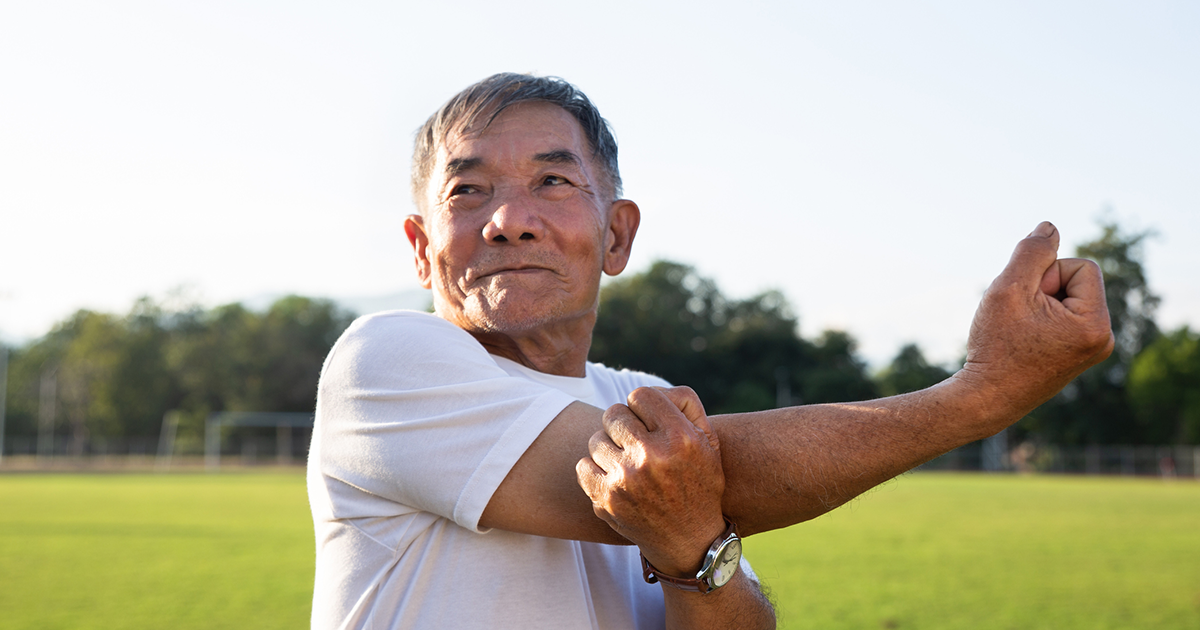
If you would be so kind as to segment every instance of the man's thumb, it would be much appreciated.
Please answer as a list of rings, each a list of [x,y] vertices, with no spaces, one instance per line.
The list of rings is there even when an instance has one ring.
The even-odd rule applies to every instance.
[[[1029,235],[1018,243],[1006,267],[1000,277],[1008,281],[1007,283],[1015,282],[1023,286],[1040,287],[1044,276],[1057,260],[1057,254],[1060,238],[1059,232],[1052,223],[1043,221]]]

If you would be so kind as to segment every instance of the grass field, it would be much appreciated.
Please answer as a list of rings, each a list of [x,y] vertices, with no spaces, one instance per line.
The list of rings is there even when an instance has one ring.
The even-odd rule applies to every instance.
[[[313,533],[302,474],[153,475],[0,475],[0,626],[6,629],[108,629],[303,628],[308,626],[314,555]]]
[[[782,628],[893,628],[1200,629],[1200,482],[1180,480],[913,474],[884,486],[859,501],[813,522],[747,540],[747,553],[779,603]],[[0,628],[298,628],[308,626],[313,559],[312,532],[301,473],[291,472],[172,475],[0,475]]]

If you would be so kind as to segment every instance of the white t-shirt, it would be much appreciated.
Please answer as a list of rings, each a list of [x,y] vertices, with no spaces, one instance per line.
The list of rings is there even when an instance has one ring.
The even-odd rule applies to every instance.
[[[317,560],[312,622],[314,628],[547,629],[644,629],[664,627],[664,607],[661,587],[644,583],[637,548],[546,538],[478,527],[482,511],[513,465],[554,417],[575,399],[603,408],[623,402],[634,388],[668,383],[646,374],[588,364],[585,379],[546,375],[491,355],[467,333],[440,318],[424,313],[397,311],[359,318],[333,347],[322,372],[308,471],[308,490],[316,531]]]

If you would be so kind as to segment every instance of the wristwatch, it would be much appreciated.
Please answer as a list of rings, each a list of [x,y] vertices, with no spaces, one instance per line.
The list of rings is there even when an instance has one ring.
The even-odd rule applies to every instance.
[[[642,555],[643,576],[646,582],[653,584],[660,581],[666,585],[685,590],[695,591],[704,594],[723,586],[732,579],[739,567],[742,551],[742,545],[733,522],[726,518],[727,527],[725,532],[713,542],[707,552],[702,566],[694,578],[681,578],[662,574]]]

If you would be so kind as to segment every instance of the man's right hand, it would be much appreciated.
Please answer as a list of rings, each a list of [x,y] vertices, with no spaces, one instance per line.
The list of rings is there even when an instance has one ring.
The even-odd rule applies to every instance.
[[[1094,262],[1080,259],[1057,259],[1059,232],[1050,222],[1043,222],[1027,237],[1019,242],[1005,270],[991,283],[978,308],[971,327],[966,364],[953,379],[967,386],[966,392],[995,413],[989,435],[1020,418],[1057,393],[1083,371],[1110,356],[1114,343],[1100,269]]]
[[[628,405],[614,405],[603,414],[603,430],[596,432],[589,442],[589,457],[581,458],[576,467],[578,482],[592,500],[594,512],[624,538],[637,545],[653,566],[669,575],[682,576],[693,575],[699,568],[709,546],[726,527],[721,510],[724,481],[719,442],[698,399],[688,387],[668,389],[640,388],[628,395]]]

